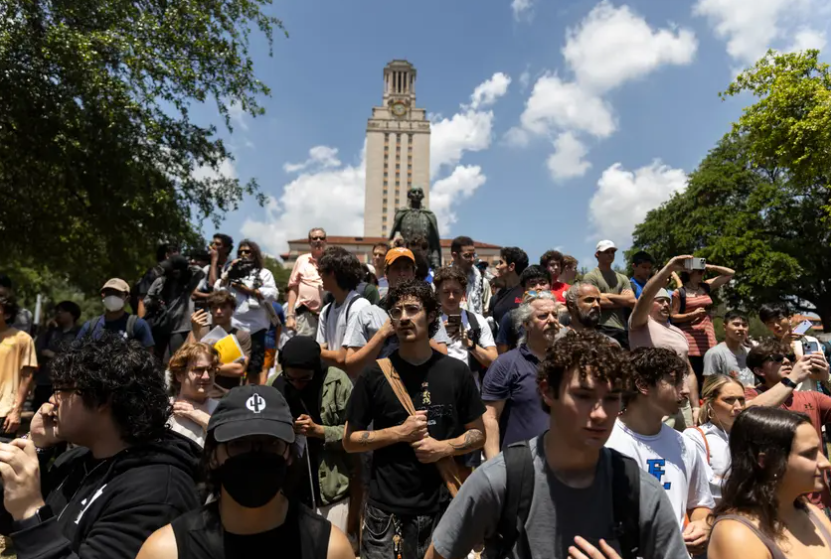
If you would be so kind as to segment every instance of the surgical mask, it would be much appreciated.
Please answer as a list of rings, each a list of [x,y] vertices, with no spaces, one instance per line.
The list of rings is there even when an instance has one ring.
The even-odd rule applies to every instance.
[[[267,452],[248,452],[243,454],[228,458],[220,467],[218,471],[220,482],[230,497],[237,503],[246,508],[259,508],[270,502],[282,488],[287,474],[287,462],[283,456]]]
[[[106,309],[111,312],[115,312],[123,309],[125,302],[121,297],[111,295],[103,298],[103,303]]]

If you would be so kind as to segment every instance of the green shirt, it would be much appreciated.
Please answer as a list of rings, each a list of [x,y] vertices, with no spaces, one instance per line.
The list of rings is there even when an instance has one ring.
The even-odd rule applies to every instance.
[[[595,268],[583,277],[583,281],[587,282],[597,287],[601,293],[620,295],[626,290],[631,290],[631,286],[628,279],[625,275],[611,270],[607,272],[603,272],[599,268]],[[600,324],[603,326],[624,330],[625,326],[624,311],[623,307],[613,309],[603,309],[601,312],[601,319]]]

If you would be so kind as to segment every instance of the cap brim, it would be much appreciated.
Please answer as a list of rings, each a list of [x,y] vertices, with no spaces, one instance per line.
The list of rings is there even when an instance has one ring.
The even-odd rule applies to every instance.
[[[249,436],[268,436],[277,438],[290,443],[294,443],[295,439],[295,434],[293,428],[290,424],[280,421],[265,419],[245,419],[222,424],[216,427],[213,432],[216,441],[222,443]]]

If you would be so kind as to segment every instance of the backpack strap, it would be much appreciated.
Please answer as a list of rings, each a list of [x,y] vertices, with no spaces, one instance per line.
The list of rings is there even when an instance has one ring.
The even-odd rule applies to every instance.
[[[86,333],[86,338],[94,339],[94,333],[96,329],[100,325],[103,329],[103,324],[105,319],[104,315],[101,315],[91,322],[90,320],[90,327]]]
[[[132,339],[134,335],[135,326],[139,317],[137,315],[131,314],[128,318],[126,329],[128,339]]]
[[[641,471],[636,461],[612,449],[608,449],[610,453],[611,463],[614,531],[620,544],[623,559],[634,559],[640,555],[640,529],[639,524],[640,502],[640,479]]]
[[[685,286],[681,286],[677,291],[679,299],[679,314],[684,314],[686,311],[686,290]]]
[[[708,442],[705,434],[702,429],[698,426],[694,426],[694,429],[698,431],[702,438],[704,442],[706,453],[707,464],[710,465],[711,463],[709,443]]]
[[[514,557],[518,559],[528,559],[532,557],[525,527],[529,514],[534,491],[535,477],[533,457],[527,441],[510,444],[503,451],[506,470],[506,492],[500,517],[497,526],[498,542],[497,540],[498,558],[510,557],[513,550],[517,549]]]

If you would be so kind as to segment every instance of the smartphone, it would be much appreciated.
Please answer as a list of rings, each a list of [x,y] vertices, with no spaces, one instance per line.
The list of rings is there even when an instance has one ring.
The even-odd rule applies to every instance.
[[[803,355],[808,355],[814,353],[820,352],[820,348],[818,342],[814,341],[808,341],[806,340],[802,342],[803,350]]]
[[[691,258],[685,259],[684,264],[685,269],[689,271],[696,270],[706,270],[706,258]]]
[[[804,320],[795,327],[793,329],[793,333],[799,335],[803,335],[813,326],[812,322],[808,320]]]
[[[446,322],[445,326],[448,336],[453,339],[458,337],[460,332],[462,322],[461,319],[461,315],[449,315]]]

